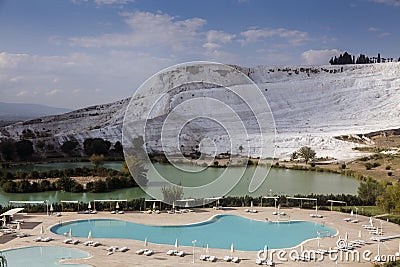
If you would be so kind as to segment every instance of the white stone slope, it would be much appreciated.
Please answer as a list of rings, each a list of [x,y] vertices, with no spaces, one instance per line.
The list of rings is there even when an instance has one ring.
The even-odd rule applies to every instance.
[[[252,68],[241,68],[260,88],[267,98],[274,117],[277,131],[275,157],[282,158],[289,158],[291,153],[306,144],[316,150],[318,156],[327,156],[342,160],[348,160],[360,155],[353,148],[356,144],[340,141],[333,137],[340,135],[349,135],[393,128],[400,128],[400,62],[380,64],[336,66],[283,66],[278,67],[260,66]],[[122,121],[129,99],[125,99],[111,104],[96,106],[56,116],[52,116],[9,126],[0,130],[1,137],[19,139],[24,129],[31,129],[38,137],[34,141],[42,139],[58,147],[67,139],[74,138],[81,142],[88,137],[102,137],[114,143],[121,139]],[[239,115],[245,114],[246,110],[242,110],[243,105],[224,94],[221,88],[203,88],[197,85],[183,88],[172,93],[163,100],[155,113],[153,133],[155,137],[160,127],[155,124],[182,99],[195,96],[212,95],[217,99],[234,106]],[[211,137],[222,133],[220,129],[207,129],[207,123],[199,121],[188,128],[182,137],[189,147],[193,147],[200,139],[210,135],[210,133],[201,133],[202,129],[210,131]],[[159,96],[156,85],[149,94],[140,96],[133,100],[137,107],[150,108]],[[222,152],[229,147],[224,138],[214,140]],[[154,150],[161,149],[155,140],[151,145]],[[140,117],[140,113],[130,115]],[[238,148],[234,147],[234,151],[239,152]]]

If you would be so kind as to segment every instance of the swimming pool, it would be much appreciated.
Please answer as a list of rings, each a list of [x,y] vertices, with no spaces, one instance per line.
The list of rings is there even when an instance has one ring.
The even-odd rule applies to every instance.
[[[48,267],[57,267],[64,266],[62,263],[60,263],[61,260],[72,259],[76,259],[87,258],[90,254],[86,252],[73,248],[68,248],[53,246],[33,246],[29,247],[26,247],[14,249],[3,250],[2,253],[6,258],[8,266],[18,266],[41,267],[45,266]],[[82,267],[90,267],[90,265],[74,264],[69,264],[65,266]]]
[[[331,235],[335,234],[335,230],[321,224],[307,221],[275,222],[266,222],[255,220],[233,215],[217,215],[206,221],[194,224],[187,225],[167,226],[157,226],[141,224],[119,220],[107,219],[79,220],[56,225],[51,228],[51,231],[62,236],[72,230],[73,236],[86,238],[91,230],[93,238],[116,238],[140,240],[147,238],[148,242],[174,245],[177,238],[179,244],[185,246],[192,246],[192,240],[197,240],[197,246],[206,246],[207,243],[210,248],[230,249],[232,242],[236,250],[255,251],[261,249],[266,245],[273,249],[293,247],[308,239],[317,238],[317,231],[323,231]]]

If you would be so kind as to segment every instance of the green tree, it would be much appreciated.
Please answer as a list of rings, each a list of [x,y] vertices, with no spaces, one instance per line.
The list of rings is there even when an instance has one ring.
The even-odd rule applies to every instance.
[[[61,150],[65,153],[69,153],[68,154],[72,152],[78,145],[79,143],[75,140],[67,140],[69,141],[65,141],[61,146]]]
[[[114,145],[114,151],[119,154],[122,154],[123,152],[123,147],[120,141],[117,141]]]
[[[34,152],[33,148],[33,144],[31,141],[27,140],[22,140],[17,142],[16,141],[15,147],[16,145],[16,151],[18,155],[21,159],[26,159],[30,157],[33,153]]]
[[[384,186],[379,183],[371,178],[368,178],[365,182],[361,182],[358,188],[358,195],[361,200],[366,205],[375,205],[376,203],[377,197],[379,197],[384,191]]]
[[[384,193],[377,197],[377,205],[387,212],[400,212],[400,183],[398,182],[393,185],[388,185]]]
[[[104,165],[104,161],[105,161],[104,155],[98,155],[94,154],[89,158],[91,163],[96,167],[94,168],[98,168]]]
[[[292,153],[290,159],[292,161],[296,160],[298,157],[298,155],[296,151]]]
[[[301,147],[297,153],[298,155],[299,156],[304,159],[306,164],[311,160],[315,159],[316,153],[311,147],[305,146],[303,147]]]
[[[88,155],[96,154],[99,155],[107,155],[111,145],[112,144],[108,141],[106,141],[101,138],[89,138],[84,140],[84,150],[87,156]]]
[[[172,203],[176,203],[176,201],[182,199],[183,195],[183,190],[182,186],[175,186],[165,187],[165,186],[161,188],[161,189],[163,196],[164,202],[172,204]]]
[[[69,177],[60,177],[62,178],[58,178],[55,182],[55,186],[57,190],[63,190],[61,191],[71,192],[73,187],[75,186],[77,182],[73,179]]]
[[[0,143],[0,151],[4,160],[12,160],[14,154],[16,149],[15,147],[15,143],[11,140],[6,140]]]
[[[144,143],[143,138],[142,136],[134,138],[131,142],[132,142],[132,146],[127,149],[129,149],[129,153],[131,156],[125,158],[126,164],[129,169],[132,176],[136,182],[138,184],[142,186],[147,184],[148,181],[147,176],[147,171],[148,171],[145,167],[146,158],[148,157],[144,147]]]

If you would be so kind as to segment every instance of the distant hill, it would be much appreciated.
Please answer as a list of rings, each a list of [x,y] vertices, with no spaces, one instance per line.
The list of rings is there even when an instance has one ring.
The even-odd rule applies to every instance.
[[[357,144],[337,140],[336,136],[346,136],[347,141],[357,134],[366,134],[377,131],[400,128],[400,62],[395,63],[322,66],[259,66],[251,68],[239,68],[259,86],[268,101],[273,114],[276,128],[275,149],[274,157],[288,159],[293,152],[304,146],[310,146],[316,151],[318,156],[346,160],[361,156],[361,152],[353,149]],[[114,144],[122,139],[123,122],[130,99],[124,99],[116,102],[88,107],[63,114],[44,117],[18,123],[0,128],[0,138],[21,139],[23,131],[29,129],[35,134],[35,138],[30,139],[36,147],[37,141],[44,141],[57,151],[66,140],[77,140],[81,146],[87,138],[102,138]],[[152,152],[168,151],[169,147],[159,141],[164,120],[169,112],[186,100],[201,96],[210,96],[234,108],[235,112],[247,120],[242,120],[252,126],[246,107],[229,94],[222,88],[215,88],[200,84],[193,84],[173,90],[163,96],[166,100],[155,102],[160,96],[167,78],[160,78],[152,85],[154,90],[142,95],[135,95],[131,105],[139,107],[135,114],[127,114],[134,119],[146,114],[151,106],[155,110],[154,117],[148,120],[149,138],[148,145]],[[182,139],[182,147],[193,150],[202,138],[206,137],[214,140],[213,144],[221,151],[231,151],[240,154],[239,147],[233,148],[224,130],[204,120],[199,120],[185,126],[184,139]],[[230,116],[224,123],[235,130],[234,116]],[[180,70],[176,77],[188,77],[184,70]],[[177,138],[171,130],[171,134],[164,132],[168,138]],[[232,88],[237,85],[235,80],[230,80]],[[213,145],[204,148],[213,151]],[[247,133],[243,132],[244,138],[248,138]],[[222,76],[221,72],[215,73]]]
[[[36,104],[14,103],[10,103],[0,102],[0,120],[7,121],[14,121],[27,120],[41,117],[51,115],[55,115],[65,113],[71,111],[70,109],[50,107],[50,106]]]

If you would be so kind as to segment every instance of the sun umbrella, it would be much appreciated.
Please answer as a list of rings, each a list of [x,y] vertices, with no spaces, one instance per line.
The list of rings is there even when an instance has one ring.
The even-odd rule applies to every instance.
[[[358,237],[361,238],[362,236],[361,230],[359,230],[359,232]]]
[[[317,247],[320,247],[320,239],[318,237],[317,242]]]
[[[19,221],[17,224],[17,230],[21,230],[21,225]]]
[[[90,203],[89,201],[88,206],[89,211],[92,207],[91,206],[91,202]]]
[[[179,247],[178,240],[177,238],[175,242],[175,247],[178,248]]]
[[[153,202],[153,210],[157,209],[156,208],[156,204],[157,203]]]
[[[44,233],[44,229],[42,225],[40,229],[40,234],[43,235]]]
[[[147,247],[148,245],[147,236],[144,241],[144,246]]]
[[[92,231],[90,230],[88,235],[88,239],[92,239]]]
[[[206,253],[209,253],[209,246],[210,245],[206,244]]]
[[[234,249],[234,244],[232,242],[230,250],[232,254],[235,250]]]
[[[268,249],[267,245],[265,245],[263,251],[264,257],[267,257]]]
[[[3,226],[6,226],[7,220],[5,214],[2,219],[3,223]]]
[[[69,237],[72,237],[72,228],[70,228],[69,233]]]
[[[119,207],[119,203],[117,201],[116,205],[116,209],[117,209],[121,208]]]
[[[301,252],[305,251],[304,250],[303,243],[300,248]]]
[[[189,208],[190,206],[189,207],[189,203],[190,202],[186,201],[185,206],[185,208]]]
[[[373,226],[373,221],[371,216],[370,219],[370,225]]]
[[[350,215],[353,216],[353,211],[352,209]]]
[[[345,235],[345,240],[348,240],[348,232],[346,232]]]
[[[172,205],[172,209],[175,210],[175,203],[173,201]]]
[[[252,210],[253,207],[253,201],[251,201],[251,205],[250,206]]]
[[[53,212],[54,211],[53,206],[51,203],[50,208],[50,212]]]

